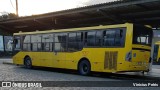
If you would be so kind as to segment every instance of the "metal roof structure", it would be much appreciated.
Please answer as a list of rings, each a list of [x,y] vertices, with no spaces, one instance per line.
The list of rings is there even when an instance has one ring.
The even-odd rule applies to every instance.
[[[41,30],[58,29],[67,28],[82,27],[98,25],[115,24],[123,23],[127,22],[134,23],[151,25],[154,27],[160,27],[160,0],[118,0],[120,1],[108,2],[110,3],[105,3],[89,6],[71,9],[54,12],[38,15],[23,17],[16,18],[14,19],[10,19],[2,21],[0,21],[0,27],[3,31],[12,33],[20,31],[32,31]]]

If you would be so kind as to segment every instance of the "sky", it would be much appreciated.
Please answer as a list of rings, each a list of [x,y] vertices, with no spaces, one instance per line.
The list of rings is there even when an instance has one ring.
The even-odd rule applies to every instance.
[[[115,1],[117,0],[18,0],[18,5],[19,11],[18,9],[19,15],[20,16],[26,16],[40,14],[45,13],[58,11],[68,9],[79,7],[91,5],[101,3]],[[14,13],[16,12],[16,5],[15,1],[17,0],[0,0],[0,15],[3,14],[5,14],[5,12]]]

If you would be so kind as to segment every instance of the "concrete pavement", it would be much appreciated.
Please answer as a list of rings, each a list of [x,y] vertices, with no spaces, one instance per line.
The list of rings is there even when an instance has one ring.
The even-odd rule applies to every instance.
[[[152,70],[149,72],[147,73],[146,71],[144,74],[141,72],[131,72],[117,73],[120,74],[129,75],[136,76],[140,76],[148,78],[154,78],[160,80],[160,65],[152,65]],[[10,58],[1,58],[0,61],[1,62],[4,64],[13,64],[12,59]]]

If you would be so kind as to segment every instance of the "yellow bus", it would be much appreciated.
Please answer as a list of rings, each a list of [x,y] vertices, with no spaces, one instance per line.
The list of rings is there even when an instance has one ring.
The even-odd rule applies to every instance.
[[[153,57],[153,63],[160,64],[160,50],[159,45],[160,47],[160,41],[156,42],[154,46]]]
[[[14,52],[17,52],[13,57],[13,63],[19,65],[23,65],[27,68],[31,68],[34,66],[51,67],[56,68],[60,68],[78,70],[81,75],[88,75],[91,71],[102,72],[108,72],[112,73],[130,71],[149,71],[149,65],[152,37],[152,29],[144,26],[139,25],[135,25],[131,23],[126,23],[124,24],[108,25],[77,28],[64,29],[58,30],[39,31],[31,32],[26,32],[14,33]]]

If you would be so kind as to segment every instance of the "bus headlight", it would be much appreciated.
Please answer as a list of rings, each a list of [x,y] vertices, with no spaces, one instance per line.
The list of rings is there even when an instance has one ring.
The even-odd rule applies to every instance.
[[[132,51],[128,51],[130,52],[126,53],[126,61],[131,61],[132,57]]]

